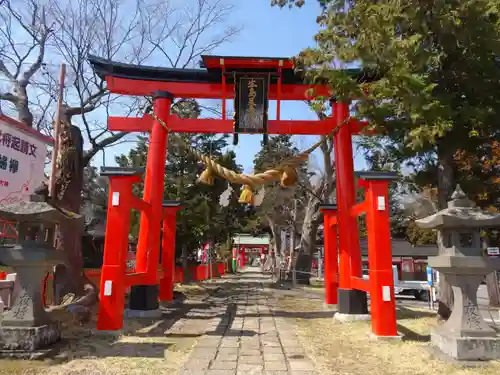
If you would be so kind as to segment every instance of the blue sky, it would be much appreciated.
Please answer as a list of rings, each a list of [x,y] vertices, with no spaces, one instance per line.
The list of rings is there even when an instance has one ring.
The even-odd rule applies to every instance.
[[[308,1],[302,9],[278,9],[270,6],[270,0],[257,0],[245,1],[239,0],[234,2],[236,6],[231,19],[232,24],[240,25],[244,28],[232,41],[221,46],[211,53],[221,55],[244,56],[285,57],[298,54],[303,48],[314,45],[313,37],[318,29],[315,20],[320,11],[316,1]],[[235,147],[231,146],[236,151],[238,163],[242,165],[246,172],[252,172],[253,158],[260,148],[261,135],[240,135],[239,145]],[[301,102],[282,102],[281,119],[316,119],[315,115]],[[119,154],[126,153],[133,143],[126,143],[111,148],[106,151],[105,157],[107,165],[114,165],[114,157]],[[316,141],[317,137],[295,137],[295,141],[299,149],[304,149]],[[355,154],[355,169],[362,169],[366,168],[362,155]],[[270,119],[275,118],[275,103],[270,104]],[[102,165],[102,155],[97,155],[93,164],[97,166]],[[312,160],[311,165],[317,166],[316,162]]]

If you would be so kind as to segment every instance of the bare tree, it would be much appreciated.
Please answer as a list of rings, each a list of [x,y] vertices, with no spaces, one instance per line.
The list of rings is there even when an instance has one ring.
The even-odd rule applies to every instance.
[[[169,1],[159,1],[150,3],[143,14],[143,36],[151,46],[148,51],[147,60],[152,58],[161,59],[174,68],[181,68],[192,67],[198,60],[201,55],[209,53],[222,44],[232,39],[242,28],[231,26],[220,28],[229,18],[234,8],[232,4],[219,0],[188,0],[182,1],[183,7],[175,8]],[[172,50],[177,51],[172,54]]]
[[[155,0],[10,0],[0,3],[0,77],[9,81],[5,89],[0,91],[0,99],[12,104],[24,124],[41,128],[52,122],[56,84],[55,73],[45,61],[64,61],[68,68],[67,86],[65,90],[65,102],[61,112],[62,125],[56,181],[56,199],[58,204],[73,211],[80,211],[84,169],[98,152],[127,136],[124,132],[113,133],[107,130],[106,117],[111,111],[127,115],[136,114],[144,108],[145,98],[130,98],[109,94],[104,83],[93,71],[86,60],[89,54],[120,61],[177,67],[192,66],[200,55],[209,52],[235,35],[237,28],[226,26],[232,7],[218,0],[179,1],[177,10],[170,2]],[[57,298],[71,293],[78,305],[91,305],[96,299],[95,287],[84,278],[80,236],[82,229],[62,225],[59,234],[59,247],[69,256],[68,268],[59,267],[55,274]],[[33,114],[37,107],[38,102],[39,121],[35,124]]]
[[[42,67],[46,54],[47,43],[53,33],[48,20],[46,8],[37,0],[28,0],[21,2],[16,2],[16,7],[11,0],[7,0],[0,4],[0,75],[7,80],[9,89],[0,91],[0,100],[4,100],[12,104],[16,110],[20,121],[28,126],[33,127],[34,117],[30,105],[28,87],[33,81],[34,76]]]
[[[299,244],[296,250],[297,254],[294,257],[294,266],[296,273],[297,283],[309,283],[313,255],[317,248],[317,238],[319,226],[322,224],[322,215],[319,209],[320,203],[332,203],[335,189],[334,161],[332,156],[333,148],[333,139],[330,137],[322,136],[322,140],[320,148],[322,157],[322,172],[320,175],[316,174],[316,182],[310,181],[308,186],[306,187],[307,199]],[[321,112],[317,112],[319,119],[323,119],[325,115]]]

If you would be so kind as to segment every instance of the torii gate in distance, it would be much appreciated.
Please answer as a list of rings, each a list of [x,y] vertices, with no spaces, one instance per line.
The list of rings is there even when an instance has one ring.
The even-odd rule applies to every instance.
[[[175,213],[180,204],[162,206],[168,132],[209,133],[233,133],[236,139],[238,133],[272,134],[327,135],[338,127],[334,137],[338,207],[327,205],[322,206],[325,224],[325,304],[338,305],[338,313],[350,315],[367,314],[367,291],[371,298],[372,332],[378,336],[397,336],[389,224],[388,185],[395,176],[387,173],[363,172],[358,177],[358,185],[366,190],[364,202],[356,204],[355,174],[353,160],[352,135],[358,134],[367,124],[349,116],[349,103],[335,101],[326,84],[310,85],[304,83],[303,75],[295,71],[291,58],[209,56],[202,57],[201,69],[180,69],[140,66],[115,62],[95,57],[89,58],[92,67],[106,82],[108,91],[115,94],[153,97],[153,111],[167,125],[168,129],[148,114],[140,118],[108,117],[108,128],[113,131],[150,132],[143,198],[139,199],[132,194],[132,184],[139,182],[141,172],[127,169],[107,169],[104,174],[110,177],[110,193],[100,293],[100,302],[97,326],[98,330],[116,330],[122,328],[124,311],[124,293],[126,287],[141,288],[144,310],[157,308],[158,301],[171,301],[175,245]],[[309,96],[310,88],[317,96],[331,97],[332,115],[322,120],[281,120],[280,115],[280,101],[313,99]],[[195,119],[179,118],[171,113],[173,98],[222,99],[222,119]],[[141,211],[140,229],[135,274],[125,274],[126,241],[132,207]],[[369,280],[363,280],[357,214],[367,213],[369,260]],[[348,71],[362,83],[375,79],[361,70],[353,69]],[[226,118],[226,99],[235,99],[235,118]],[[276,120],[268,120],[268,100],[276,100]],[[161,246],[163,278],[158,279],[158,263]],[[162,247],[160,241],[162,221],[164,237]],[[248,111],[253,113],[249,121]]]

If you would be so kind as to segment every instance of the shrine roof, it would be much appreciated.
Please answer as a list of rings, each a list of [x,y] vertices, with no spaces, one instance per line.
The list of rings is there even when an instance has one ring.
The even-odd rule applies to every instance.
[[[200,67],[209,69],[212,68],[217,68],[224,66],[227,68],[233,68],[237,67],[242,68],[253,68],[257,67],[262,68],[272,68],[275,72],[280,66],[284,69],[293,69],[294,65],[292,59],[288,57],[265,57],[235,56],[205,55],[201,55]]]
[[[201,69],[186,69],[139,65],[118,62],[94,56],[89,56],[89,62],[96,73],[103,79],[107,77],[116,77],[134,80],[139,80],[165,82],[198,83],[211,83],[218,84],[222,83],[223,65],[226,73],[226,82],[230,84],[234,83],[234,73],[271,73],[271,84],[277,82],[277,75],[272,73],[277,73],[281,60],[283,62],[281,70],[282,84],[287,85],[298,85],[305,84],[303,72],[294,70],[291,59],[287,58],[265,57],[239,57],[203,55],[200,65]],[[347,69],[346,71],[360,82],[371,82],[379,78],[375,74],[358,69]]]

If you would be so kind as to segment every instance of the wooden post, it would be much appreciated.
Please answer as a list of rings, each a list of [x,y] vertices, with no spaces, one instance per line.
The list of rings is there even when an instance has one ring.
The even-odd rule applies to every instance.
[[[57,160],[59,152],[60,140],[60,120],[63,100],[64,90],[64,86],[66,70],[66,65],[62,62],[60,69],[58,97],[56,113],[54,124],[54,141],[52,153],[52,165],[50,178],[49,183],[49,195],[54,198],[55,190],[55,178],[57,166]]]

